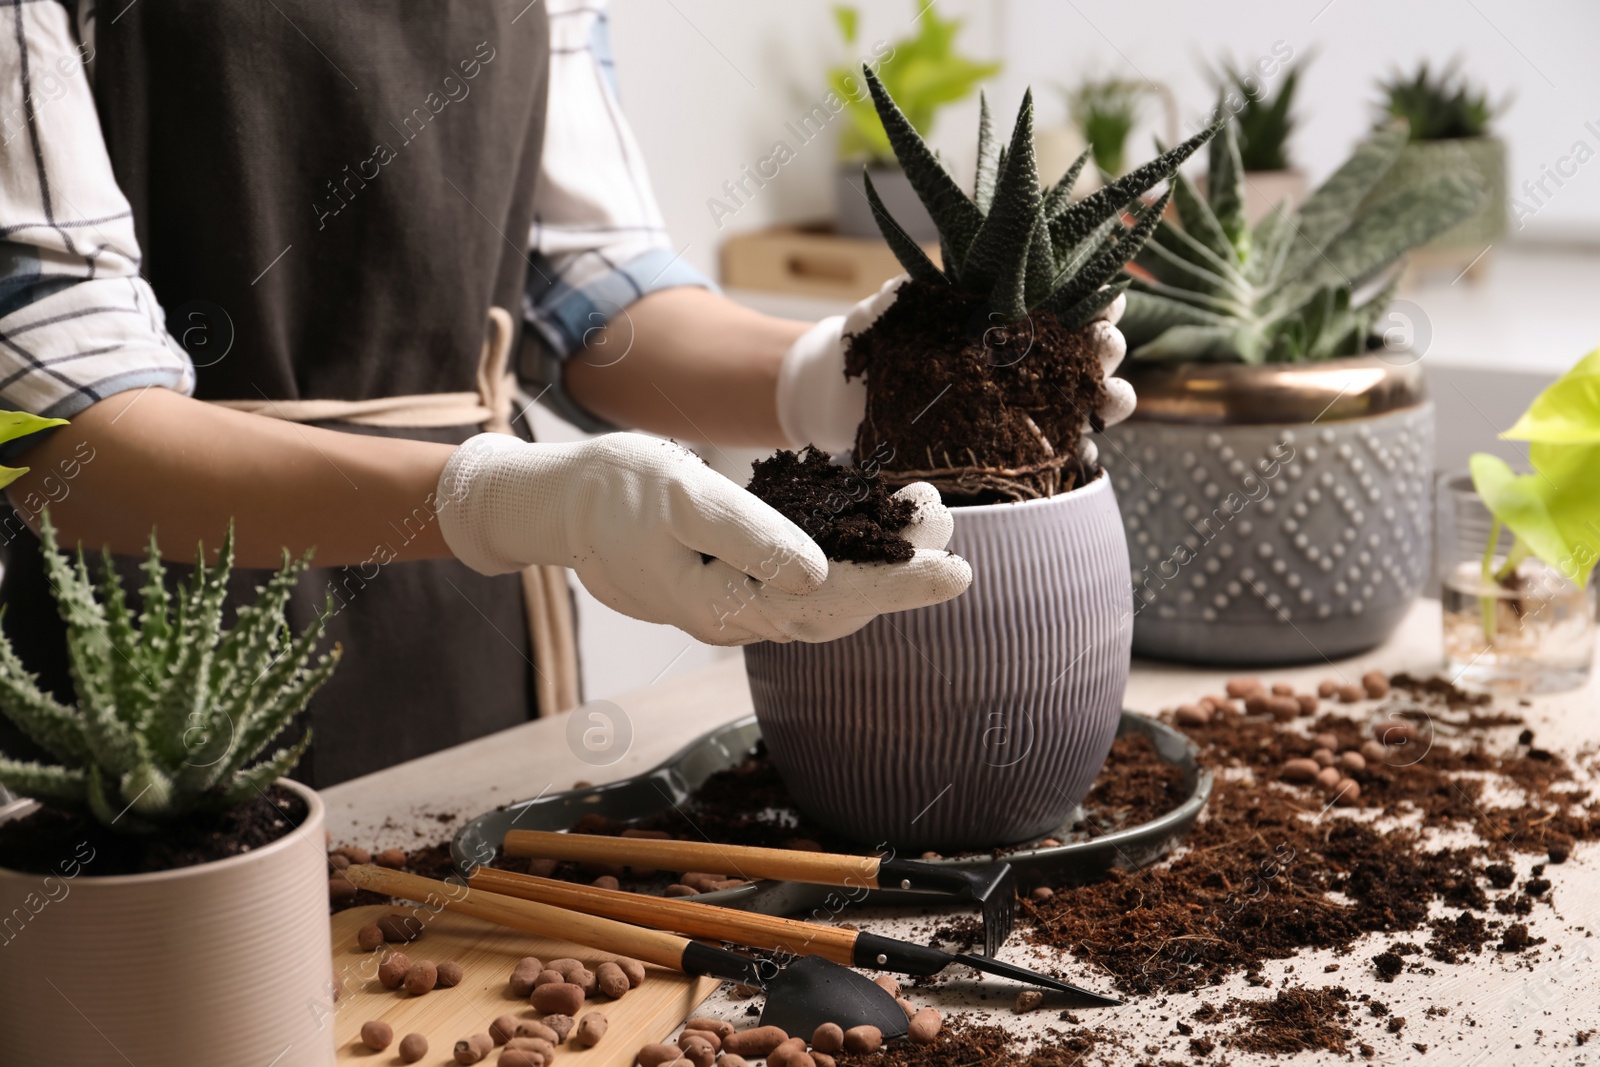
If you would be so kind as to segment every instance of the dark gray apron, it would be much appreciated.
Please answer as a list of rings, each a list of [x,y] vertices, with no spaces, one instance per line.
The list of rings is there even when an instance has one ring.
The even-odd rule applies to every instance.
[[[94,79],[101,122],[117,179],[132,205],[146,276],[167,313],[170,333],[193,341],[200,399],[349,400],[473,390],[490,306],[520,309],[547,94],[548,28],[544,7],[492,0],[273,0],[142,0],[114,20],[98,18]],[[517,576],[483,577],[454,561],[383,563],[428,518],[420,499],[416,513],[390,517],[393,535],[366,566],[311,570],[291,604],[291,623],[304,627],[330,592],[337,610],[328,633],[345,647],[343,663],[310,707],[315,743],[295,777],[325,786],[517,724],[538,713],[521,588]],[[4,625],[25,661],[59,692],[70,695],[58,623],[33,538],[23,536],[4,548]],[[459,444],[479,427],[463,426],[439,430],[358,430]],[[250,597],[267,572],[238,573],[234,596]],[[164,544],[165,555],[183,560],[193,546]]]

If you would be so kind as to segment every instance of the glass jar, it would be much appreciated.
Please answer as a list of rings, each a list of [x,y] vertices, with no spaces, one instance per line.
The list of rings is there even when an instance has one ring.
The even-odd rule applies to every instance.
[[[1494,518],[1475,490],[1469,473],[1463,472],[1439,479],[1436,562],[1441,584],[1444,653],[1449,677],[1457,682],[1523,693],[1557,692],[1582,687],[1589,677],[1595,651],[1596,587],[1579,588],[1574,579],[1532,556],[1507,564],[1515,538],[1502,527],[1493,548],[1488,544]],[[1484,563],[1486,555],[1490,561],[1487,581]]]

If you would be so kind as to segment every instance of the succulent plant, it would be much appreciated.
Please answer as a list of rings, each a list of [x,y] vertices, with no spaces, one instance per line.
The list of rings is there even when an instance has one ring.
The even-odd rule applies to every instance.
[[[1079,201],[1069,194],[1091,153],[1086,150],[1049,190],[1041,189],[1034,148],[1032,92],[1025,94],[1008,147],[996,140],[986,98],[980,97],[980,121],[975,189],[969,197],[919,134],[874,74],[864,71],[882,122],[900,165],[939,231],[942,267],[937,265],[894,223],[866,174],[866,192],[882,234],[911,278],[987,297],[989,308],[1005,321],[1016,322],[1035,310],[1052,311],[1069,330],[1081,325],[1116,298],[1125,283],[1109,284],[1145,243],[1160,217],[1171,191],[1151,206],[1140,203],[1140,196],[1175,172],[1178,165],[1213,135],[1213,126]],[[1137,215],[1132,227],[1122,224],[1125,209]]]
[[[1180,173],[1173,179],[1178,221],[1162,224],[1134,261],[1141,274],[1134,281],[1121,327],[1134,358],[1166,360],[1268,362],[1315,360],[1358,354],[1392,298],[1399,273],[1394,268],[1405,253],[1479,210],[1488,194],[1481,181],[1470,174],[1448,174],[1373,200],[1367,196],[1394,164],[1408,139],[1406,124],[1398,121],[1371,134],[1342,166],[1294,212],[1277,209],[1252,228],[1245,220],[1243,206],[1245,176],[1232,124],[1211,142],[1207,198]]]
[[[1089,146],[1096,166],[1106,175],[1115,177],[1124,173],[1127,141],[1139,119],[1146,88],[1142,83],[1118,79],[1086,80],[1067,94],[1069,115]]]
[[[81,547],[72,562],[60,549],[47,513],[41,529],[45,567],[65,626],[75,706],[63,705],[41,688],[0,634],[0,711],[59,763],[44,763],[0,757],[0,782],[18,793],[58,807],[87,809],[99,821],[121,832],[145,832],[195,811],[228,807],[249,798],[292,769],[310,742],[310,732],[259,762],[250,763],[304,707],[338,664],[339,647],[312,659],[324,630],[327,611],[296,638],[285,624],[285,605],[310,556],[284,562],[251,604],[239,607],[232,628],[223,628],[223,617],[233,549],[231,525],[215,566],[207,567],[202,546],[189,584],[170,594],[154,534],[143,569],[143,610],[134,616],[108,551],[100,579],[92,579]]]
[[[1075,203],[1069,195],[1090,154],[1086,151],[1053,187],[1041,189],[1034,151],[1031,96],[1024,97],[1008,146],[995,137],[986,100],[981,100],[976,177],[972,195],[966,194],[869,70],[867,82],[902,169],[936,227],[942,265],[938,265],[892,220],[867,175],[865,190],[879,227],[909,277],[880,318],[848,342],[844,372],[866,379],[867,411],[857,430],[854,453],[880,467],[890,484],[927,480],[953,505],[1053,496],[1095,478],[1099,469],[1095,455],[1079,447],[1106,394],[1097,338],[1082,327],[1115,300],[1127,284],[1117,277],[1155,228],[1168,199],[1145,205],[1140,198],[1213,134],[1210,129]]]
[[[1453,63],[1435,75],[1424,60],[1409,79],[1398,73],[1379,85],[1384,95],[1380,108],[1385,121],[1392,118],[1404,119],[1409,123],[1411,140],[1428,141],[1479,137],[1487,135],[1489,123],[1506,107],[1505,102],[1491,104],[1486,93],[1473,90]]]
[[[1223,90],[1239,97],[1241,105],[1233,115],[1242,163],[1245,172],[1289,170],[1288,143],[1295,126],[1294,104],[1300,67],[1288,67],[1276,94],[1269,98],[1262,83],[1255,77],[1225,65],[1223,69]]]

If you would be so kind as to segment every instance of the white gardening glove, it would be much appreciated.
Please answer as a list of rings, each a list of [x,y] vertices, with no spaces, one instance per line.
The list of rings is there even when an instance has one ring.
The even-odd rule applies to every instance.
[[[760,641],[827,641],[857,630],[878,614],[930,605],[958,596],[971,582],[970,566],[944,550],[952,521],[930,486],[908,487],[921,505],[909,533],[922,550],[904,564],[830,564],[814,541],[778,511],[716,472],[682,445],[637,434],[617,433],[577,443],[531,444],[509,435],[486,433],[467,440],[448,460],[438,483],[441,531],[452,552],[470,567],[484,574],[508,573],[538,563],[572,567],[594,597],[622,613],[647,621],[670,624],[709,644],[734,645]]]
[[[844,379],[844,352],[849,339],[867,330],[889,309],[907,276],[902,274],[887,281],[878,292],[858,303],[845,315],[822,319],[792,345],[781,364],[777,389],[777,404],[780,426],[794,449],[812,444],[832,454],[853,448],[857,429],[865,414],[866,388],[863,378]],[[1116,326],[1126,306],[1125,297],[1120,295],[1085,327],[1093,331],[1103,370],[1104,397],[1096,413],[1105,427],[1123,421],[1132,413],[1137,399],[1129,382],[1110,376],[1126,354],[1126,343]],[[1098,449],[1088,435],[1090,421],[1086,415],[1080,452],[1086,464],[1095,464]]]

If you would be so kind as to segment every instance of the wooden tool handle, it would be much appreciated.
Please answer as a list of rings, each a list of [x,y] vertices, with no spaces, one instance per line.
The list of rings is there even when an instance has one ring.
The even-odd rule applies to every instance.
[[[601,863],[676,871],[703,871],[728,874],[746,878],[765,878],[858,888],[876,888],[879,858],[683,841],[524,830],[510,830],[504,837],[502,848],[506,855]]]
[[[814,955],[851,966],[857,931],[687,901],[585,886],[480,866],[471,877],[472,888],[557,906],[697,938],[727,941],[740,945],[802,955]]]
[[[682,971],[684,950],[689,943],[685,938],[529,900],[510,897],[372,865],[350,865],[342,875],[357,886],[432,907],[442,907],[514,929],[566,941]]]

